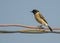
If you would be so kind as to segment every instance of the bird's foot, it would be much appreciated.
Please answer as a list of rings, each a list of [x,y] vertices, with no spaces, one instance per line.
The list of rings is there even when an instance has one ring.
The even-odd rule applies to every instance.
[[[40,29],[44,29],[43,25],[41,25],[37,27]]]

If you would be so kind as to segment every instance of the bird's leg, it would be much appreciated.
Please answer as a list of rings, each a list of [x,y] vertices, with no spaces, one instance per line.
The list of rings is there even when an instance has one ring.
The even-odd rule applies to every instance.
[[[45,32],[43,25],[37,26],[38,27],[38,31],[36,28],[37,31],[41,32]]]
[[[40,29],[44,29],[43,25],[41,25],[37,27]]]

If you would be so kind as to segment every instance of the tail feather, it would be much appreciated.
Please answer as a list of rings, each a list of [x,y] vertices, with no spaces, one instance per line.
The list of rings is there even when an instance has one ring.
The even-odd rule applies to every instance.
[[[51,32],[53,32],[52,28],[49,26],[47,27],[49,28]]]

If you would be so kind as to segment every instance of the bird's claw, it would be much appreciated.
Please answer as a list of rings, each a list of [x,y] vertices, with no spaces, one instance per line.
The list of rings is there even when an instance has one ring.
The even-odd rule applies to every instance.
[[[37,27],[40,29],[44,29],[45,28],[41,25]]]

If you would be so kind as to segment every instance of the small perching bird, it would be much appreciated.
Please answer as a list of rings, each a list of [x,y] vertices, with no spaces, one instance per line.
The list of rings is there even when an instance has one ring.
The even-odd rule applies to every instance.
[[[36,9],[33,9],[32,12],[33,13],[36,20],[41,24],[49,28],[52,33],[53,31],[51,27],[50,27],[44,17],[45,16],[41,16],[43,15]]]

